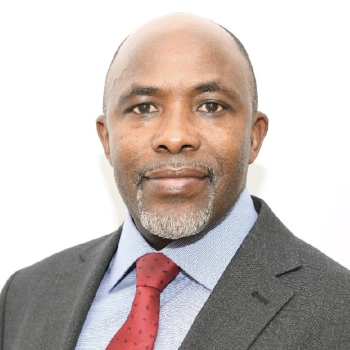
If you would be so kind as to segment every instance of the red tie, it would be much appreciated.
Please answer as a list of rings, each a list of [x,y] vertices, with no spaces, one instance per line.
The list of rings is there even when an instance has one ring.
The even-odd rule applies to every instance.
[[[133,301],[131,310],[125,322],[109,343],[106,350],[153,350],[155,339],[157,335],[159,319],[160,299],[160,294],[165,287],[176,277],[180,270],[178,266],[163,254],[159,253],[151,253],[145,255],[137,260],[136,265],[137,280],[136,283],[136,293]]]

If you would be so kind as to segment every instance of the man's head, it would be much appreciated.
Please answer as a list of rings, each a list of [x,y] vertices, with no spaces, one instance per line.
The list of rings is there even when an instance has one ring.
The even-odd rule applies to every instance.
[[[161,248],[171,240],[197,233],[210,224],[214,224],[223,217],[236,201],[245,186],[248,165],[255,160],[267,131],[268,120],[265,115],[256,110],[254,83],[251,67],[238,44],[226,30],[210,21],[190,15],[177,14],[161,17],[143,26],[127,38],[111,65],[106,79],[105,92],[105,114],[97,119],[97,129],[107,157],[113,168],[118,189],[140,232],[157,249]]]

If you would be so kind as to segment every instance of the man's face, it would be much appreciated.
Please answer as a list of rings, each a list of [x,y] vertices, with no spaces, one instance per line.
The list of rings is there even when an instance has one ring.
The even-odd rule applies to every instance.
[[[217,222],[235,202],[245,186],[247,169],[252,151],[252,127],[256,121],[252,117],[251,103],[250,78],[245,60],[230,37],[222,29],[217,36],[224,36],[224,43],[200,32],[189,35],[187,28],[175,32],[163,31],[158,29],[151,39],[146,40],[147,34],[136,34],[125,42],[110,72],[111,82],[107,92],[107,114],[98,119],[98,130],[108,158],[113,167],[119,191],[137,226],[148,241],[155,244],[156,237],[174,239],[197,233],[209,224]]]

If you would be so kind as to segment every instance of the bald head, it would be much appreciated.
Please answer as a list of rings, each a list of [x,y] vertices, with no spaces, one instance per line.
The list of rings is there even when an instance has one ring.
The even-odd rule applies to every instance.
[[[216,46],[222,50],[229,51],[236,56],[240,56],[242,73],[250,90],[252,111],[253,114],[257,109],[258,103],[257,85],[252,65],[247,52],[242,44],[235,35],[225,28],[209,20],[193,15],[180,13],[167,15],[151,21],[142,26],[124,40],[117,50],[113,58],[106,76],[103,103],[103,111],[106,116],[107,110],[108,98],[112,89],[117,83],[119,78],[126,66],[128,60],[138,51],[142,50],[144,62],[148,59],[148,53],[153,47],[155,42],[162,44],[170,41],[171,45],[176,46],[181,41],[187,41],[189,45],[197,41],[207,45]]]

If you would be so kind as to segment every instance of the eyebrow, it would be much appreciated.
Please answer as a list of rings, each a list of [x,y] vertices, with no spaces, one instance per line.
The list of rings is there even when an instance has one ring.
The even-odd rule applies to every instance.
[[[201,83],[199,84],[194,87],[193,91],[205,93],[206,92],[217,92],[230,93],[230,91],[226,89],[218,82],[214,81],[209,81],[211,82],[207,82]]]
[[[138,96],[150,96],[155,94],[159,92],[160,91],[159,88],[152,86],[134,86],[129,93],[126,94],[121,96],[119,100],[121,101],[121,102],[131,98],[131,97]]]

